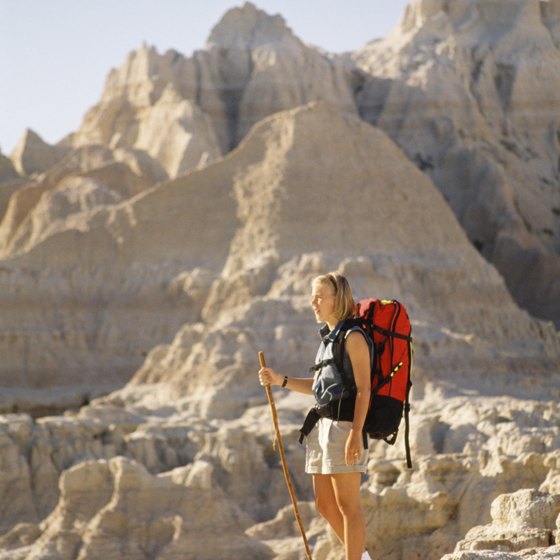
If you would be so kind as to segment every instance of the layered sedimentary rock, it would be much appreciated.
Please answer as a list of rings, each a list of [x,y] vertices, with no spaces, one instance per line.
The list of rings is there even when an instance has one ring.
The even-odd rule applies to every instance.
[[[155,183],[169,178],[160,164],[142,151],[119,149],[112,150],[98,146],[90,146],[73,150],[42,174],[24,184],[20,184],[10,198],[0,228],[0,254],[4,259],[28,252],[42,240],[66,229],[79,229],[88,219],[84,216],[100,207],[115,204],[153,187]]]
[[[495,499],[491,508],[492,522],[487,525],[472,528],[457,546],[457,552],[444,556],[442,560],[459,560],[492,558],[507,560],[530,557],[539,560],[557,558],[560,554],[560,546],[550,546],[551,542],[558,542],[558,528],[560,524],[560,494],[552,495],[531,489],[524,489],[511,494],[502,495]],[[501,551],[491,555],[487,552],[481,552],[496,549]],[[480,554],[462,551],[481,551]]]
[[[56,558],[72,557],[65,550],[117,558],[124,543],[130,553],[157,542],[156,558],[192,557],[211,558],[231,541],[243,557],[300,558],[303,553],[276,451],[272,448],[267,406],[254,403],[238,421],[211,421],[182,411],[168,398],[165,404],[127,408],[98,402],[75,415],[34,421],[26,415],[7,416],[0,426],[4,475],[0,489],[3,496],[3,535],[0,539],[1,558],[46,557],[47,551],[61,550]],[[505,398],[456,397],[445,400],[428,388],[423,399],[414,401],[413,426],[413,472],[405,469],[401,440],[394,449],[371,441],[370,461],[362,492],[368,527],[368,546],[373,555],[392,559],[409,558],[411,550],[428,559],[438,559],[455,548],[479,552],[475,558],[493,558],[481,549],[525,551],[538,545],[542,550],[538,558],[549,558],[556,549],[545,544],[544,537],[554,536],[560,486],[559,415],[557,404]],[[342,550],[313,510],[309,478],[303,474],[303,451],[297,443],[297,431],[304,413],[305,398],[276,394],[284,444],[305,525],[314,547],[314,559],[339,559]],[[223,508],[229,520],[218,532],[199,524],[209,515],[216,515],[215,507]]]
[[[486,526],[472,528],[466,535],[464,540],[457,544],[457,550],[470,550],[494,548],[498,545],[505,549],[504,541],[508,541],[510,545],[510,551],[515,552],[530,548],[546,548],[554,539],[560,514],[560,495],[552,495],[528,489],[507,495],[502,495],[495,499],[491,507],[492,523]]]
[[[517,301],[537,316],[558,321],[560,296],[560,188],[560,51],[558,41],[558,3],[522,0],[510,2],[478,1],[454,3],[416,0],[410,4],[394,32],[382,40],[372,43],[352,55],[365,73],[363,87],[357,96],[361,116],[368,121],[382,127],[435,182],[454,211],[474,245],[498,268]]]
[[[462,224],[473,244],[500,270],[517,302],[539,317],[558,322],[560,210],[558,161],[560,157],[558,106],[560,55],[558,44],[558,1],[518,0],[508,3],[478,1],[455,3],[412,1],[395,32],[346,57],[327,54],[303,44],[290,30],[281,16],[270,16],[249,3],[229,11],[211,32],[205,49],[186,57],[175,50],[160,54],[147,44],[130,54],[125,64],[109,73],[100,102],[88,112],[80,129],[63,144],[81,146],[92,144],[140,149],[158,159],[172,178],[199,168],[235,147],[253,125],[267,115],[315,100],[325,100],[347,112],[359,109],[360,116],[387,131],[413,161],[435,181]],[[39,147],[35,159],[45,160]]]
[[[11,155],[11,159],[16,170],[22,175],[31,175],[35,173],[43,172],[53,165],[68,152],[68,147],[61,145],[51,145],[45,142],[38,134],[28,128],[22,136],[18,144]]]
[[[526,373],[553,365],[559,348],[553,328],[535,324],[513,304],[500,276],[473,250],[439,193],[382,133],[350,116],[340,115],[323,104],[273,116],[259,125],[227,162],[237,166],[233,188],[238,202],[237,215],[239,219],[221,275],[213,283],[200,316],[208,325],[184,325],[165,357],[165,348],[156,348],[132,382],[164,380],[175,384],[199,406],[204,406],[205,399],[212,398],[212,411],[235,404],[234,395],[242,401],[249,387],[244,372],[259,345],[282,357],[285,367],[298,371],[313,352],[314,337],[296,324],[308,322],[308,281],[322,270],[340,267],[351,277],[359,294],[382,292],[404,299],[416,321],[417,363],[422,368],[429,354],[430,376],[452,377],[457,385],[466,371],[470,380],[491,366],[495,375],[510,374],[510,391],[525,391],[513,381],[514,370],[526,385]],[[523,357],[514,350],[526,336],[540,341]],[[495,364],[496,347],[503,356],[511,351],[518,358]],[[222,365],[231,363],[231,356],[239,357],[239,366],[225,372]],[[319,145],[322,165],[309,168],[308,161],[316,157]],[[272,304],[275,320],[267,327],[265,317]],[[263,151],[265,156],[258,162],[244,157]],[[454,306],[439,306],[453,294]],[[195,370],[201,377],[194,380],[187,372]],[[332,235],[331,224],[341,224]],[[205,396],[193,392],[193,383]],[[270,174],[275,169],[283,169],[282,174]]]
[[[212,31],[207,42],[208,55],[217,63],[221,80],[220,88],[226,100],[225,108],[229,123],[231,145],[235,146],[256,122],[268,115],[316,100],[326,101],[344,111],[356,111],[349,80],[350,76],[345,66],[335,57],[304,45],[290,30],[280,15],[270,17],[247,2],[242,8],[230,10]]]
[[[12,180],[17,179],[19,176],[13,164],[11,159],[7,157],[0,152],[0,182],[4,182]]]
[[[416,355],[412,443],[416,470],[410,474],[402,466],[402,441],[394,448],[372,444],[370,474],[364,497],[373,548],[391,559],[406,557],[406,549],[425,550],[429,559],[450,551],[470,528],[484,522],[493,497],[525,487],[557,486],[558,470],[554,450],[559,443],[557,406],[545,400],[558,392],[558,341],[554,330],[517,309],[498,273],[473,248],[437,189],[380,130],[325,104],[314,104],[272,116],[258,124],[232,155],[208,167],[115,204],[102,205],[82,224],[84,233],[77,238],[71,228],[46,238],[9,264],[47,267],[59,280],[74,270],[78,257],[94,275],[79,274],[81,290],[95,290],[94,280],[104,286],[105,312],[97,316],[99,337],[85,347],[65,338],[62,345],[83,373],[85,363],[98,367],[115,362],[114,339],[136,345],[177,333],[170,344],[156,346],[127,387],[60,421],[19,419],[23,432],[14,435],[9,418],[6,448],[12,467],[3,492],[17,490],[18,516],[12,506],[3,546],[13,554],[79,547],[87,555],[103,549],[110,558],[125,537],[132,551],[144,544],[132,527],[145,524],[139,517],[108,536],[103,524],[115,519],[112,506],[101,504],[90,511],[84,525],[60,536],[59,526],[69,524],[63,484],[57,492],[53,483],[71,466],[84,473],[95,467],[95,480],[109,480],[110,464],[82,465],[83,460],[107,461],[120,454],[158,474],[184,467],[189,488],[195,479],[223,491],[244,513],[234,524],[235,532],[248,531],[249,539],[238,544],[250,557],[258,539],[273,552],[282,546],[268,536],[276,510],[288,503],[277,458],[266,443],[270,434],[261,389],[256,383],[257,350],[264,350],[270,364],[298,375],[315,351],[316,335],[308,305],[309,279],[324,270],[338,268],[349,277],[358,295],[374,293],[402,298],[414,319]],[[309,480],[302,475],[303,455],[296,442],[297,427],[309,402],[287,400],[281,407],[290,459],[302,498],[311,498]],[[164,550],[191,550],[187,534],[156,526],[145,527]],[[341,552],[331,537],[315,524],[318,558],[333,558]],[[160,517],[176,519],[174,527],[185,525],[194,513],[164,502]],[[69,302],[60,301],[58,315],[71,322]],[[161,483],[143,475],[148,495]],[[79,336],[87,336],[87,324],[70,323]],[[323,165],[308,168],[319,147]],[[28,440],[34,441],[31,460],[24,454]],[[149,314],[146,306],[160,298],[160,305]],[[545,399],[543,405],[514,398]],[[226,534],[214,544],[220,547],[229,538]],[[333,236],[331,223],[343,224]],[[58,348],[45,340],[54,357]],[[122,303],[123,292],[130,298],[127,308]],[[461,501],[467,490],[473,501]],[[145,509],[155,512],[145,496]],[[454,305],[441,305],[453,296]],[[480,397],[461,397],[467,391]],[[343,219],[350,210],[354,220]]]
[[[411,442],[414,469],[405,468],[402,434],[394,447],[370,441],[368,472],[362,487],[371,557],[398,560],[553,558],[558,554],[558,507],[560,491],[560,340],[552,324],[534,319],[511,298],[509,281],[473,247],[473,241],[489,260],[490,234],[553,249],[525,216],[554,202],[553,187],[534,188],[535,172],[553,182],[554,136],[544,137],[543,127],[557,123],[542,99],[537,118],[526,120],[516,64],[507,107],[502,105],[508,71],[489,89],[498,54],[531,47],[544,66],[554,69],[560,5],[511,2],[500,20],[496,2],[413,2],[396,33],[349,58],[326,55],[300,43],[279,16],[269,16],[249,4],[229,11],[211,33],[206,49],[187,57],[173,51],[161,55],[145,45],[109,75],[103,96],[55,158],[14,176],[13,165],[2,165],[0,268],[0,411],[21,413],[0,416],[0,559],[195,558],[305,558],[272,437],[266,396],[257,382],[257,352],[263,349],[269,364],[290,375],[306,375],[319,338],[309,305],[310,279],[334,268],[348,276],[357,296],[396,297],[406,305],[412,319],[414,342]],[[288,462],[315,560],[338,560],[342,548],[315,511],[310,478],[303,473],[304,451],[297,443],[298,431],[311,399],[274,389]],[[544,151],[527,164],[524,176],[498,128],[503,124],[511,135],[527,126],[524,150],[532,140]],[[477,75],[468,74],[468,52],[481,61]],[[553,72],[538,86],[548,91],[555,80]],[[464,93],[460,87],[471,78],[478,86]],[[402,112],[402,127],[396,126],[393,111]],[[466,167],[482,184],[462,176]],[[551,275],[548,296],[554,293],[556,276]],[[492,103],[502,111],[492,122]],[[475,34],[483,48],[471,50]]]
[[[305,46],[290,30],[281,16],[272,17],[248,3],[242,7],[230,10],[212,31],[205,50],[196,52],[188,58],[175,51],[169,51],[161,55],[153,48],[146,45],[130,55],[124,65],[110,73],[100,102],[89,111],[73,140],[75,145],[98,143],[103,145],[141,148],[160,160],[173,178],[214,159],[237,145],[253,124],[270,114],[315,100],[326,100],[346,110],[356,110],[344,66],[327,55]]]

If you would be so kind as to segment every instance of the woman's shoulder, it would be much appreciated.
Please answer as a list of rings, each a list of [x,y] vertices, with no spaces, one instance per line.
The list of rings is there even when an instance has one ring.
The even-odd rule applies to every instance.
[[[348,331],[345,338],[346,343],[346,347],[350,350],[354,347],[368,347],[368,342],[367,335],[365,331],[359,327],[355,327]]]

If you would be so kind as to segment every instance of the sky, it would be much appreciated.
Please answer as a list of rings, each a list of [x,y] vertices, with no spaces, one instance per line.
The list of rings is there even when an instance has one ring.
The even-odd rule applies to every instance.
[[[195,50],[203,49],[211,30],[228,9],[243,5],[243,0],[0,0],[0,151],[9,156],[27,127],[34,130],[47,142],[54,143],[79,127],[86,111],[100,99],[109,69],[123,65],[128,53],[136,49],[144,42],[155,47],[161,53],[173,48],[189,57]],[[398,23],[409,0],[253,0],[253,4],[270,14],[281,14],[295,34],[303,41],[334,53],[356,50],[374,39],[386,36]]]

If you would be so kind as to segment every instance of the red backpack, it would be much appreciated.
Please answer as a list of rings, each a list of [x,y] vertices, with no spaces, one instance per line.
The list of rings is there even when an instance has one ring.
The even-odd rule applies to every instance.
[[[411,385],[412,348],[411,325],[405,306],[395,300],[381,300],[370,298],[357,302],[357,317],[348,321],[348,327],[344,327],[344,331],[357,324],[372,338],[374,350],[371,372],[371,395],[369,408],[364,427],[364,432],[374,439],[382,439],[391,445],[395,443],[401,419],[405,417],[405,443],[407,466],[412,468],[409,440],[409,396]],[[337,340],[342,342],[336,352],[339,357],[343,357],[345,336],[342,332]]]

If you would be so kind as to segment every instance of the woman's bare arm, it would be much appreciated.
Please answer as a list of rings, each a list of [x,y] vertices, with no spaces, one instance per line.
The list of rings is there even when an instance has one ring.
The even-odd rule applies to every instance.
[[[266,367],[259,370],[259,377],[261,385],[279,385],[281,387],[287,377],[287,381],[283,386],[287,389],[306,394],[312,394],[312,390],[313,378],[305,378],[289,377],[277,372],[271,368]]]
[[[361,456],[363,445],[362,431],[369,405],[371,388],[370,375],[370,352],[369,347],[364,337],[361,333],[354,331],[349,334],[346,343],[346,348],[351,361],[353,370],[356,387],[356,396],[353,423],[346,445],[346,461],[348,465],[358,461]]]

